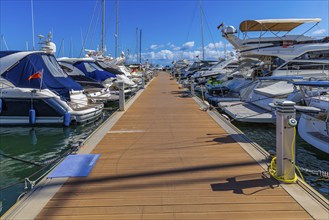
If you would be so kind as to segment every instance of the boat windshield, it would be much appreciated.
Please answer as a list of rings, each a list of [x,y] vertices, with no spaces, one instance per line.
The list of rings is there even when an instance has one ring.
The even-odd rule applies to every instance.
[[[96,64],[88,62],[85,62],[84,65],[85,67],[88,72],[93,72],[97,70],[100,71],[104,71],[103,69],[99,68]]]
[[[49,70],[51,74],[55,77],[61,77],[66,78],[67,76],[67,75],[62,69],[59,65],[57,61],[54,56],[50,55],[42,55],[42,58],[46,66]]]
[[[237,73],[242,73],[248,70],[257,65],[260,61],[256,60],[247,59],[240,62],[240,66],[239,64],[238,67],[233,70],[231,74],[233,75]]]
[[[216,69],[220,67],[224,60],[222,61],[220,61],[214,65],[210,68],[209,69],[210,71]]]

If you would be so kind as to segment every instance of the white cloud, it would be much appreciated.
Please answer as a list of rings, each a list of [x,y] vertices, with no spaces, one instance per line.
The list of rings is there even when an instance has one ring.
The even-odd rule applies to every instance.
[[[326,29],[318,29],[320,30],[316,30],[312,32],[312,35],[322,35],[326,33]]]
[[[152,44],[150,47],[151,50],[156,50],[160,48],[164,47],[164,45],[160,45]]]
[[[170,63],[174,60],[186,59],[191,60],[197,60],[198,58],[202,59],[202,53],[201,48],[192,48],[196,45],[194,41],[183,43],[181,47],[177,46],[170,42],[161,46],[165,47],[159,51],[155,51],[155,48],[159,48],[157,44],[154,44],[149,47],[152,51],[145,50],[142,56],[142,60],[149,59],[149,61],[156,63],[158,62],[163,64],[164,63]],[[224,57],[224,42],[220,42],[210,43],[205,46],[205,60],[217,60]],[[230,54],[233,50],[231,44],[225,44],[226,48],[227,54]]]
[[[193,41],[189,41],[191,42],[187,42],[182,45],[181,49],[183,50],[187,50],[192,48],[193,47],[194,47],[195,42]]]

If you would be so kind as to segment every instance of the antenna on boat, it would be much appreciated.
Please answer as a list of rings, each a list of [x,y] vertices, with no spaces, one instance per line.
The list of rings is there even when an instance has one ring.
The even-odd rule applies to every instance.
[[[56,47],[55,43],[54,43],[50,40],[52,40],[52,34],[53,33],[49,32],[46,39],[43,42],[42,39],[45,38],[43,35],[38,35],[39,40],[38,44],[42,45],[41,47],[42,51],[46,51],[44,52],[51,54],[55,54],[56,52]]]
[[[34,35],[34,17],[33,4],[33,0],[31,0],[31,13],[32,27],[32,50],[35,50],[35,46]]]
[[[202,0],[200,0],[200,25],[201,29],[202,43],[202,60],[204,60],[204,39],[203,26],[203,22],[202,15],[203,17],[202,6]]]

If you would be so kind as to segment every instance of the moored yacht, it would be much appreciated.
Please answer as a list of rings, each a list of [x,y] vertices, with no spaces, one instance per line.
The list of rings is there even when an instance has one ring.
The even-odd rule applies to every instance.
[[[289,31],[302,24],[310,22],[319,22],[321,19],[277,19],[269,20],[245,21],[241,23],[240,28],[241,32],[251,32],[255,31],[260,32],[260,37],[258,37],[258,43],[253,39],[240,39],[235,35],[236,31],[232,31],[234,28],[230,26],[223,29],[223,36],[230,41],[239,52],[241,57],[250,57],[260,59],[262,62],[259,69],[253,74],[255,79],[262,77],[262,80],[256,81],[243,91],[245,94],[241,96],[242,102],[232,103],[220,103],[224,110],[235,119],[250,122],[257,122],[270,123],[275,122],[275,116],[271,111],[269,104],[278,99],[289,99],[296,102],[300,101],[301,96],[291,83],[288,83],[289,77],[320,78],[329,77],[329,43],[328,38],[317,40],[311,37],[307,37],[303,35],[291,36],[285,35],[281,37],[274,31]],[[265,37],[263,32],[271,32],[276,37]],[[291,41],[289,45],[285,44],[287,39],[293,39],[293,36],[295,40]]]
[[[313,42],[314,43],[319,43],[328,42],[329,38],[317,39],[312,37],[301,35],[291,35],[288,33],[301,25],[309,23],[314,24],[313,28],[322,20],[319,18],[315,18],[311,19],[273,19],[251,20],[246,20],[240,23],[239,29],[243,37],[239,38],[237,35],[237,30],[232,26],[223,27],[222,32],[222,36],[228,40],[240,54],[242,56],[247,56],[251,55],[253,57],[257,55],[261,56],[265,54],[279,54],[283,60],[287,60],[291,57],[296,57],[296,55],[292,52],[300,47],[299,46]]]
[[[91,122],[102,115],[103,104],[90,104],[81,86],[68,76],[59,66],[53,55],[43,51],[29,51],[25,52],[15,51],[2,51],[0,54],[0,74],[1,78],[0,91],[1,104],[0,121],[0,125],[29,124],[63,124],[67,126],[73,123],[82,123]]]
[[[303,93],[303,99],[308,107],[296,109],[302,112],[300,119],[298,123],[298,132],[301,137],[307,142],[318,149],[328,154],[329,154],[329,89],[329,81],[304,81],[302,82],[295,83],[296,86],[300,86]],[[320,89],[317,95],[311,97],[307,96],[307,91],[304,91],[308,88],[322,88],[326,88],[326,90]]]
[[[90,100],[95,103],[106,102],[116,100],[119,98],[116,96],[112,96],[110,87],[116,79],[116,76],[101,69],[95,65],[92,59],[88,58],[59,58],[58,61],[62,69],[72,78],[83,87],[85,93]]]

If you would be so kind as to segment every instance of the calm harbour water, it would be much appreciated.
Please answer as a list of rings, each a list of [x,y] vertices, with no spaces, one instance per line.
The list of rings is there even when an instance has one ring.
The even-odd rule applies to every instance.
[[[29,127],[0,127],[0,216],[14,204],[19,196],[24,192],[24,179],[33,175],[30,180],[35,180],[42,172],[32,175],[39,171],[44,165],[38,166],[38,164],[44,164],[64,155],[74,146],[88,137],[112,112],[107,112],[104,118],[92,124],[81,126],[67,128],[59,127],[37,127],[33,128]],[[329,171],[329,166],[328,155],[324,154],[297,137],[296,142],[297,149],[296,151],[297,165],[308,169],[315,170],[319,169]],[[235,125],[254,141],[267,150],[275,150],[275,127],[272,125],[256,125],[240,123],[235,123]],[[322,179],[318,176],[306,173],[303,174],[307,182],[327,198],[329,198],[328,180]],[[6,156],[16,157],[15,159]],[[23,161],[16,159],[23,159]]]
[[[86,125],[66,128],[60,127],[0,127],[0,216],[2,215],[17,201],[18,197],[24,193],[25,182],[25,178],[30,178],[31,181],[35,180],[51,167],[54,163],[53,162],[66,155],[74,149],[80,143],[84,140],[105,120],[106,120],[113,111],[110,110],[105,112],[103,118],[93,123]],[[118,109],[118,103],[115,103],[108,108]]]

